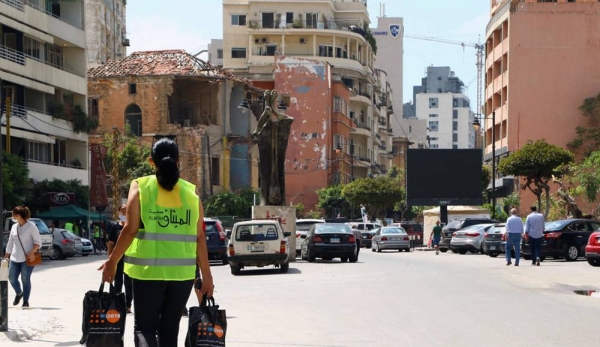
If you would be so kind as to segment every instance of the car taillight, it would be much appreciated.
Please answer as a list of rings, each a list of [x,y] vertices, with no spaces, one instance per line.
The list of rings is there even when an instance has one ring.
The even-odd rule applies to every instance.
[[[301,236],[300,232],[299,234],[298,232],[296,235],[296,238],[300,238]]]
[[[387,237],[383,236],[382,238],[381,236],[381,241],[386,241],[389,239]]]
[[[456,235],[456,233],[452,233],[452,237],[455,237]]]
[[[548,239],[559,238],[562,234],[562,232],[549,232],[551,233],[544,234],[544,239]]]
[[[286,247],[287,241],[283,240],[282,240],[280,244],[280,253],[282,254],[286,253]]]
[[[485,234],[484,237],[484,238],[488,238],[489,234]]]
[[[465,236],[470,237],[477,237],[481,235],[478,233],[466,233]]]
[[[368,236],[368,239],[372,239],[373,237],[373,235],[372,234],[368,234],[367,238]]]
[[[73,242],[67,239],[63,239],[62,242],[62,244],[67,244]]]
[[[356,241],[355,237],[354,235],[350,235],[348,239],[348,243],[355,243]]]
[[[319,242],[319,243],[324,241],[322,240],[321,236],[317,235],[315,235],[313,239],[314,244],[315,243]]]
[[[402,239],[406,241],[407,240],[409,240],[409,238],[410,237],[406,236]]]
[[[221,241],[225,241],[226,237],[226,234],[224,232],[220,232],[219,234],[220,238]]]
[[[228,248],[229,256],[233,256],[235,255],[235,251],[233,245],[234,244],[230,244]]]

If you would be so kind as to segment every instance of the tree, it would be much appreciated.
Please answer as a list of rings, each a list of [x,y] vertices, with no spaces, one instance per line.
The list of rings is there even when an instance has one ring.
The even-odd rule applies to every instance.
[[[482,195],[487,201],[487,188],[491,181],[491,170],[489,166],[483,164],[482,169]]]
[[[205,205],[205,216],[236,216],[240,218],[250,218],[251,214],[254,196],[257,193],[251,189],[246,189],[237,194],[232,192],[223,192],[214,195],[209,198]]]
[[[348,217],[352,215],[351,211],[352,207],[351,203],[345,199],[342,195],[342,185],[334,185],[317,190],[318,198],[318,202],[317,206],[325,211],[325,216],[329,217],[333,217],[337,216],[337,211],[342,216]]]
[[[356,206],[363,205],[367,210],[368,215],[372,217],[378,217],[384,221],[386,211],[392,210],[397,202],[400,201],[403,189],[396,179],[388,175],[382,175],[371,178],[366,178],[358,179],[349,184],[345,185],[342,189],[342,197]]]
[[[27,167],[19,156],[12,154],[8,154],[3,151],[2,154],[2,173],[3,203],[4,209],[11,210],[14,206],[24,205],[24,204],[28,197],[30,192],[28,179],[29,175],[29,171]]]
[[[48,193],[53,192],[59,192],[74,193],[75,197],[75,205],[87,210],[89,205],[89,191],[88,186],[83,185],[81,181],[75,179],[66,181],[57,179],[51,180],[46,180],[36,183],[31,190],[32,196],[27,203],[28,206],[34,215],[50,210],[50,206],[46,198]]]
[[[305,207],[304,204],[300,203],[293,205],[296,211],[296,218],[303,218],[304,216],[304,211]]]
[[[520,187],[523,189],[529,189],[537,198],[539,211],[541,211],[542,204],[541,197],[545,192],[546,200],[546,206],[545,215],[547,216],[549,212],[550,202],[550,187],[549,183],[553,178],[553,176],[560,177],[561,173],[559,169],[562,165],[566,165],[574,162],[574,155],[569,151],[554,145],[548,143],[544,140],[539,140],[535,142],[529,142],[519,150],[501,161],[498,167],[499,171],[506,175],[512,175],[519,176],[524,180]]]
[[[516,208],[518,209],[520,205],[520,200],[519,195],[513,192],[509,195],[503,198],[501,203],[504,208],[507,209]]]
[[[394,165],[388,171],[387,175],[395,181],[401,188],[401,193],[399,197],[394,206],[394,211],[397,211],[400,215],[400,221],[405,221],[405,216],[408,210],[409,210],[409,206],[407,200],[405,185],[405,171],[398,167]]]
[[[583,103],[579,108],[579,109],[588,120],[588,125],[584,127],[577,127],[575,131],[576,135],[575,139],[568,144],[568,147],[574,151],[583,150],[583,154],[587,157],[594,151],[600,148],[600,93],[594,97],[585,99]]]
[[[579,184],[577,189],[581,192],[588,202],[596,202],[600,191],[600,150],[593,152],[578,165],[573,166],[573,179]]]

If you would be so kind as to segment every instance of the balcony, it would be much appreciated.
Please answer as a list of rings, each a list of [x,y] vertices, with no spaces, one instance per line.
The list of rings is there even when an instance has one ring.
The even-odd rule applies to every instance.
[[[272,20],[248,20],[248,28],[251,30],[278,29],[284,30],[295,29],[306,29],[327,30],[346,31],[355,33],[365,37],[366,34],[360,26],[361,21],[358,19],[330,20],[313,20],[311,19],[295,20],[291,23],[287,23],[285,20],[277,19]]]
[[[350,101],[353,102],[358,102],[369,106],[372,105],[371,99],[368,93],[352,93],[355,94],[350,96]]]
[[[66,9],[66,6],[61,4],[60,6],[60,10],[54,12],[46,9],[45,6],[46,2],[44,1],[41,5],[36,1],[28,0],[26,3],[28,6],[38,11],[50,16],[54,18],[77,28],[83,30],[83,18],[69,18],[65,15],[64,17],[59,14],[63,9],[63,5]],[[68,1],[71,3],[79,3],[76,1]],[[71,6],[76,6],[75,4]],[[14,0],[12,1],[18,1]]]
[[[62,165],[51,163],[46,163],[31,161],[27,161],[27,166],[29,170],[29,178],[38,181],[58,179],[65,179],[66,176],[70,179],[75,179],[80,180],[83,185],[88,185],[88,170],[84,168],[80,167]],[[83,142],[82,145],[86,145]]]
[[[23,53],[8,47],[0,45],[0,59],[5,59],[17,64],[21,65],[25,65],[25,56]]]
[[[17,10],[24,11],[24,1],[22,0],[0,0],[1,3],[4,3],[17,9]]]
[[[130,45],[130,40],[128,38],[124,38],[123,36],[122,41],[122,45],[126,47],[129,47]]]

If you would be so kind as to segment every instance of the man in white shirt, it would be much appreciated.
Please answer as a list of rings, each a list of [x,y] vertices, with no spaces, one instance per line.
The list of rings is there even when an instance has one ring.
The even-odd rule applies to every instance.
[[[517,214],[517,209],[513,208],[510,212],[511,212],[511,216],[507,219],[506,226],[506,232],[505,236],[506,240],[506,265],[509,266],[511,265],[511,252],[514,245],[515,251],[515,266],[519,266],[520,256],[520,252],[521,240],[523,232],[523,224],[521,218]]]

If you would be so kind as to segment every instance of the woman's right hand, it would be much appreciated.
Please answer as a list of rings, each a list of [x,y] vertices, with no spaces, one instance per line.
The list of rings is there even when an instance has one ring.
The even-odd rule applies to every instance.
[[[109,259],[106,262],[102,264],[100,268],[98,268],[98,270],[102,270],[102,281],[112,283],[114,280],[116,272],[116,263],[112,263]]]

